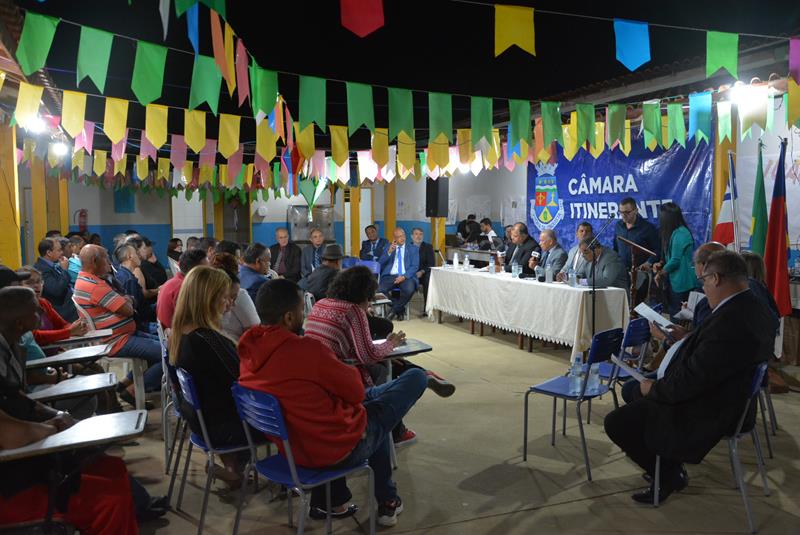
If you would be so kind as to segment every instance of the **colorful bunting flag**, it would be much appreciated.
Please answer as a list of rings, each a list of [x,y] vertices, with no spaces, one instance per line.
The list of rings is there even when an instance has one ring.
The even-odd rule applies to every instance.
[[[276,143],[277,139],[275,133],[270,127],[267,121],[260,121],[262,122],[256,126],[256,154],[264,159],[266,162],[270,162],[276,155]]]
[[[610,148],[616,143],[624,139],[625,132],[624,128],[627,109],[626,104],[609,104],[606,113],[606,122],[607,144]]]
[[[510,152],[515,152],[514,148],[522,142],[529,145],[531,141],[531,110],[530,101],[526,100],[521,100],[509,99],[509,118],[511,125],[509,135]]]
[[[227,114],[220,114],[219,119],[219,152],[224,158],[229,159],[233,153],[239,149],[240,125],[241,117]]]
[[[309,160],[313,155],[315,151],[315,133],[313,124],[309,124],[306,128],[297,133],[296,144],[299,152],[302,157]],[[262,121],[262,124],[266,125],[267,130],[269,130],[268,123]],[[333,131],[331,131],[332,140],[333,138]],[[332,126],[329,128],[333,129],[335,127]],[[273,142],[273,148],[274,146],[274,140]]]
[[[789,77],[788,82],[788,90],[786,95],[787,123],[787,127],[796,126],[800,127],[800,86],[797,81]]]
[[[446,142],[452,142],[453,138],[452,121],[452,97],[448,94],[430,92],[428,95],[429,105],[429,139],[435,139],[442,133]]]
[[[766,126],[768,98],[768,88],[766,85],[762,86],[749,85],[742,88],[744,97],[737,102],[737,111],[740,123],[740,129],[742,140],[749,133],[752,125],[757,123],[763,131]]]
[[[414,138],[407,134],[405,130],[401,130],[398,134],[397,141],[397,162],[407,170],[413,168],[416,157],[416,146]]]
[[[238,80],[238,90],[239,106],[241,107],[250,94],[250,85],[248,75],[248,55],[242,39],[238,39],[236,53],[236,76]]]
[[[105,31],[85,26],[81,26],[81,30],[77,64],[77,86],[86,76],[90,78],[100,92],[104,93],[105,84],[113,39],[113,34]]]
[[[187,34],[195,54],[195,55],[199,54],[199,8],[197,4],[195,4],[187,10],[187,15],[186,19],[187,25]]]
[[[326,80],[322,78],[307,76],[300,76],[299,87],[299,117],[300,129],[303,130],[310,123],[315,122],[320,128],[324,132],[326,128]]]
[[[260,123],[262,118],[272,112],[275,107],[278,94],[278,81],[276,72],[263,69],[253,60],[250,67],[251,104],[256,122]]]
[[[155,149],[159,149],[167,142],[167,132],[168,108],[162,105],[150,104],[146,106],[145,131],[143,137],[147,138]]]
[[[236,87],[236,78],[234,54],[234,34],[231,26],[226,22],[225,26],[224,41],[224,45],[225,63],[227,71],[223,71],[223,76],[227,85],[229,96],[232,97]]]
[[[15,113],[15,118],[18,125],[24,128],[28,128],[30,122],[38,117],[38,112],[43,92],[43,86],[34,85],[21,81],[20,82]]]
[[[577,143],[579,147],[584,147],[588,141],[592,147],[596,147],[597,141],[595,134],[595,108],[594,104],[580,103],[576,105],[577,123]]]
[[[570,115],[570,122],[566,125],[562,125],[563,147],[563,155],[568,161],[572,161],[579,148],[579,144],[577,142],[577,112],[573,111]]]
[[[145,106],[161,97],[167,49],[162,46],[138,40],[131,87],[139,102]]]
[[[128,129],[126,128],[123,138],[119,142],[112,144],[111,157],[114,162],[119,162],[123,157],[125,153],[127,142],[128,133]]]
[[[531,55],[536,55],[535,44],[534,9],[525,7],[508,5],[495,5],[495,43],[494,56],[498,56],[514,44]]]
[[[389,108],[389,142],[398,136],[400,132],[404,132],[407,137],[413,137],[414,133],[413,108],[413,98],[411,90],[394,88],[388,88]]]
[[[620,19],[614,19],[614,27],[616,46],[616,59],[622,63],[628,70],[634,71],[644,64],[651,60],[650,50],[649,27],[647,23]]]
[[[92,154],[93,148],[93,142],[95,123],[90,121],[84,121],[84,127],[77,137],[74,138],[74,145],[73,150],[76,152],[84,148],[87,154]]]
[[[341,18],[341,24],[345,28],[362,38],[383,27],[384,23],[383,0],[340,0]]]
[[[732,128],[731,109],[732,103],[729,101],[718,101],[717,106],[718,136],[718,143],[721,143],[725,140],[732,141]]]
[[[800,38],[791,38],[789,45],[789,75],[796,83],[800,83]]]
[[[105,97],[105,109],[103,129],[106,135],[112,143],[117,143],[123,138],[127,123],[128,108],[129,102],[126,100],[109,97]]]
[[[140,143],[140,147],[139,158],[149,158],[156,162],[157,160],[157,149],[151,142],[148,138],[144,131],[141,134]]]
[[[189,103],[189,109],[192,110],[202,103],[206,101],[215,117],[217,114],[222,77],[221,73],[216,66],[213,58],[201,55],[196,55],[194,61]]]
[[[353,82],[346,82],[347,102],[349,135],[352,135],[362,124],[367,127],[372,132],[375,128],[372,86]]]
[[[738,78],[738,34],[721,32],[707,31],[707,41],[706,77],[709,78],[721,68],[725,68],[733,78]]]
[[[711,92],[694,93],[689,95],[689,138],[695,137],[697,143],[703,138],[708,143],[710,138],[711,130],[712,98]]]
[[[449,165],[450,153],[448,140],[445,134],[440,131],[434,138],[430,139],[427,151],[427,161],[430,168],[434,169],[439,168],[444,169]]]
[[[763,144],[759,141],[758,148],[758,158],[756,170],[756,178],[755,182],[753,203],[751,213],[752,215],[750,233],[750,247],[751,251],[763,257],[765,252],[768,222],[767,206],[764,181],[762,152],[763,148]]]
[[[343,126],[338,126],[330,125],[331,145],[331,153],[333,160],[337,166],[342,166],[349,158],[349,148],[347,127]]]
[[[165,181],[169,179],[170,164],[170,160],[167,158],[158,158],[157,168],[156,181],[163,180]]]
[[[558,141],[559,144],[563,146],[562,126],[560,108],[560,102],[541,102],[541,107],[543,134],[543,144],[548,145],[553,141]]]
[[[86,94],[78,92],[64,90],[62,98],[62,117],[61,124],[69,135],[74,138],[81,132],[84,126],[84,122],[86,103]]]
[[[686,131],[685,122],[682,104],[678,103],[671,103],[667,105],[668,128],[666,146],[666,148],[670,148],[676,140],[684,149],[686,145]]]
[[[186,160],[187,154],[187,146],[183,135],[171,134],[170,139],[170,162],[174,168],[178,169],[182,167]]]
[[[240,145],[237,151],[233,152],[227,162],[227,172],[229,183],[234,182],[238,177],[242,171],[243,159],[243,145]]]
[[[159,12],[162,24],[163,34],[163,40],[166,40],[168,32],[169,19],[170,7],[170,0],[159,0]]]
[[[654,151],[656,146],[660,144],[662,139],[661,134],[662,125],[660,100],[643,102],[643,111],[642,128],[644,132],[644,144],[650,151]]]
[[[371,145],[372,149],[372,155],[373,159],[380,169],[386,166],[389,160],[389,143],[388,129],[384,128],[375,128],[375,129],[372,135],[372,141]]]
[[[597,121],[595,124],[594,139],[595,137],[595,145],[590,145],[590,154],[596,159],[604,152],[605,148],[605,122]]]
[[[22,71],[27,77],[44,66],[60,19],[26,11],[24,25],[17,48],[16,57]]]
[[[471,140],[474,146],[478,146],[483,140],[488,146],[492,141],[493,107],[493,102],[492,98],[472,96],[471,99]]]
[[[98,150],[93,153],[94,160],[93,163],[93,171],[96,176],[100,177],[105,173],[107,165],[107,151],[102,150]]]

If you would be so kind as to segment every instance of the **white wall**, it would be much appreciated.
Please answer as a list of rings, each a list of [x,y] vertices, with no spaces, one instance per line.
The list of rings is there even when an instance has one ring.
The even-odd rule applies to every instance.
[[[70,181],[69,186],[69,205],[71,213],[84,208],[89,211],[89,226],[101,225],[105,226],[114,225],[127,225],[134,229],[138,225],[170,224],[170,196],[166,194],[162,197],[153,192],[147,194],[141,193],[136,193],[135,212],[122,214],[114,212],[114,198],[112,189],[102,189],[98,186],[78,184]]]
[[[483,217],[489,217],[496,226],[501,223],[506,225],[518,222],[505,213],[505,220],[501,221],[503,199],[512,198],[521,201],[524,208],[527,191],[527,165],[516,165],[513,171],[502,168],[482,171],[476,176],[470,172],[466,173],[457,172],[450,178],[449,191],[449,200],[456,200],[457,208],[456,221],[464,220],[469,213],[475,213],[479,220]],[[476,205],[480,197],[488,197],[490,201],[488,214],[480,212]]]

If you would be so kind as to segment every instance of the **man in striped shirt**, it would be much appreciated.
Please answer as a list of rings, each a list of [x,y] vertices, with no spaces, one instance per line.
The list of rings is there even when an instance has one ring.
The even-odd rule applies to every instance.
[[[149,392],[159,390],[162,372],[161,365],[161,347],[157,339],[148,334],[137,331],[132,297],[116,293],[105,279],[111,269],[108,255],[105,249],[96,245],[87,245],[81,251],[80,256],[82,267],[75,284],[74,298],[76,302],[89,316],[94,324],[95,329],[112,329],[112,335],[104,342],[112,345],[110,355],[127,358],[137,358],[145,360],[150,365],[144,375],[145,390]],[[120,397],[129,403],[135,403],[132,377],[130,373],[118,386]]]

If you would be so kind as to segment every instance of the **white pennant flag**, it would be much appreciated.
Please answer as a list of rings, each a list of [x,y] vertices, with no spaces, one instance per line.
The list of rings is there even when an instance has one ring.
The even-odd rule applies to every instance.
[[[163,40],[166,40],[168,31],[169,18],[170,4],[170,0],[159,0],[159,12],[161,17],[163,30]]]

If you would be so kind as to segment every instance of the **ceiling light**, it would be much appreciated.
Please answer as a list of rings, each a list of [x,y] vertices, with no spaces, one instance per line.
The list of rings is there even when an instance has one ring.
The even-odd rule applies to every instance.
[[[31,118],[25,126],[26,130],[32,133],[37,134],[44,132],[46,128],[46,124],[44,120],[40,117],[36,116],[36,117]]]
[[[68,152],[68,148],[66,144],[62,142],[57,142],[52,145],[53,154],[58,157],[64,157]]]

